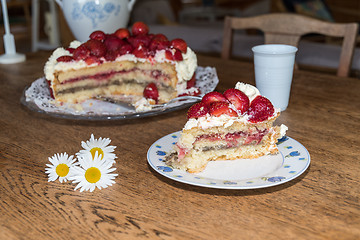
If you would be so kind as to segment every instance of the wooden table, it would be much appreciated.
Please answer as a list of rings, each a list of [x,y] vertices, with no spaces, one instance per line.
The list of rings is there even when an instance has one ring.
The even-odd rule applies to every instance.
[[[289,128],[287,135],[304,144],[311,156],[311,164],[306,172],[294,180],[274,187],[252,190],[229,190],[213,189],[188,185],[171,180],[153,171],[147,162],[147,152],[152,143],[163,136],[181,129],[186,121],[186,109],[159,116],[125,121],[101,121],[97,122],[64,120],[33,112],[21,105],[19,100],[24,88],[37,78],[43,75],[42,70],[49,52],[27,55],[27,62],[11,65],[0,65],[0,101],[1,107],[0,132],[0,239],[219,239],[360,239],[359,173],[360,169],[359,149],[360,143],[360,80],[300,71],[295,72],[289,108],[278,118],[278,124],[285,123]],[[105,189],[82,193],[73,190],[75,185],[69,183],[49,182],[44,169],[49,157],[56,153],[65,152],[73,154],[81,149],[80,142],[89,139],[91,132],[97,137],[109,137],[115,146],[118,159],[116,165],[118,176],[114,185]],[[237,81],[254,83],[253,64],[244,62],[226,61],[215,58],[199,56],[199,65],[216,67],[220,81],[218,91],[233,87]]]

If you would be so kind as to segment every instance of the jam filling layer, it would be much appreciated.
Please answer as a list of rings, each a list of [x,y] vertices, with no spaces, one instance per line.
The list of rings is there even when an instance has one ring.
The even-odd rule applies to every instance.
[[[113,81],[109,82],[111,83],[106,83],[98,85],[88,86],[81,86],[70,88],[65,89],[57,91],[56,94],[59,95],[69,94],[81,91],[96,89],[100,87],[119,86],[120,86],[128,84],[135,84],[140,85],[143,89],[149,83],[145,83],[147,82],[140,83],[135,80],[117,80]],[[172,92],[174,91],[171,87],[161,84],[159,88],[159,89],[164,90],[168,92]]]
[[[245,132],[241,131],[232,133],[222,134],[206,134],[198,136],[193,144],[193,149],[197,149],[195,150],[204,152],[213,150],[217,150],[235,148],[242,146],[256,145],[260,144],[263,138],[269,131],[268,129],[261,130],[257,129],[256,131],[249,132]],[[182,147],[178,144],[176,144],[178,149],[177,156],[177,160],[179,161],[185,157],[185,155],[191,150]],[[205,141],[215,143],[212,145],[197,147],[197,145],[203,145],[200,143]]]
[[[260,130],[255,130],[257,131],[247,132],[242,131],[224,134],[207,134],[198,136],[193,144],[195,148],[199,144],[204,141],[209,141],[215,143],[215,145],[202,147],[201,150],[204,151],[223,149],[232,148],[237,147],[243,145],[255,145],[260,144],[264,136],[268,133],[268,129]]]
[[[86,79],[91,79],[101,81],[106,80],[112,77],[116,74],[126,73],[128,71],[112,71],[110,72],[100,73],[93,75],[87,75],[79,77],[69,79],[61,83],[62,84],[72,83]]]
[[[109,79],[115,76],[116,75],[126,74],[132,72],[136,72],[134,71],[140,72],[145,75],[148,75],[150,79],[158,80],[161,78],[165,80],[169,79],[169,76],[166,74],[162,74],[164,73],[160,70],[142,70],[138,68],[134,68],[130,70],[112,71],[99,73],[92,75],[84,75],[80,77],[77,77],[66,80],[61,83],[62,84],[73,83],[79,81],[91,79],[99,81],[104,81]]]

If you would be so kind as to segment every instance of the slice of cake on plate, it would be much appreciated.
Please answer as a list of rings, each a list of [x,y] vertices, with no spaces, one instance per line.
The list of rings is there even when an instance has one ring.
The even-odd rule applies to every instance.
[[[122,27],[112,34],[107,34],[101,31],[96,31],[91,34],[88,41],[84,43],[73,41],[67,49],[59,48],[54,51],[44,67],[45,76],[49,83],[54,99],[59,102],[80,103],[88,99],[97,98],[130,99],[132,103],[138,102],[138,105],[160,103],[164,103],[180,95],[195,95],[199,93],[195,88],[195,71],[197,67],[197,59],[195,54],[182,39],[169,40],[164,34],[150,34],[148,26],[141,22],[136,22],[130,31]]]
[[[212,92],[208,93],[202,98],[201,102],[195,104],[189,108],[187,115],[188,120],[183,129],[179,140],[175,146],[173,151],[166,156],[166,163],[172,167],[194,173],[203,171],[209,161],[223,160],[250,159],[256,158],[270,154],[276,154],[279,152],[276,144],[278,139],[285,135],[287,128],[285,125],[277,126],[273,126],[274,121],[279,117],[280,111],[274,108],[271,102],[259,93],[258,89],[251,85],[238,82],[235,88],[229,89],[222,94],[218,92]]]

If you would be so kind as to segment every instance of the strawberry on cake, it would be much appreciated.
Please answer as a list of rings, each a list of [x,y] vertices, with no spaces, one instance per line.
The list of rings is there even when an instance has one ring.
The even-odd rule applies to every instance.
[[[111,34],[107,34],[101,31],[96,31],[91,34],[88,41],[84,43],[73,41],[67,49],[59,48],[54,51],[44,67],[45,76],[49,83],[54,99],[60,102],[80,103],[88,99],[101,97],[106,98],[131,99],[132,103],[141,102],[149,104],[164,103],[180,95],[195,94],[200,93],[194,88],[195,82],[194,74],[197,67],[197,59],[195,54],[182,39],[169,40],[164,34],[150,34],[148,26],[142,22],[137,22],[131,27],[131,32],[127,29],[121,28]]]
[[[187,115],[188,120],[183,129],[179,140],[175,146],[173,151],[166,156],[166,163],[172,167],[187,171],[191,173],[196,173],[202,171],[206,166],[209,161],[222,160],[249,159],[257,158],[269,154],[278,154],[278,149],[276,145],[278,139],[285,135],[287,128],[285,125],[277,126],[273,126],[273,124],[280,114],[279,110],[275,109],[270,101],[259,93],[258,89],[251,85],[238,82],[235,88],[226,90],[223,94],[218,92],[212,92],[208,93],[203,97],[201,102],[195,104],[189,108]]]

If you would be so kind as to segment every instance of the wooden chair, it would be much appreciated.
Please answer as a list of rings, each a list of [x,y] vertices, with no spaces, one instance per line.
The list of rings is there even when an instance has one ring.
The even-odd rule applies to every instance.
[[[221,56],[224,59],[230,59],[231,54],[233,35],[233,30],[242,29],[257,29],[263,31],[265,38],[265,44],[285,44],[297,46],[301,37],[306,34],[315,33],[326,36],[337,37],[342,37],[343,39],[342,47],[339,64],[337,71],[337,76],[349,76],[350,69],[352,61],[356,39],[358,32],[358,23],[331,23],[296,14],[282,13],[274,13],[251,17],[244,18],[234,17],[226,17],[225,20],[222,51]]]

